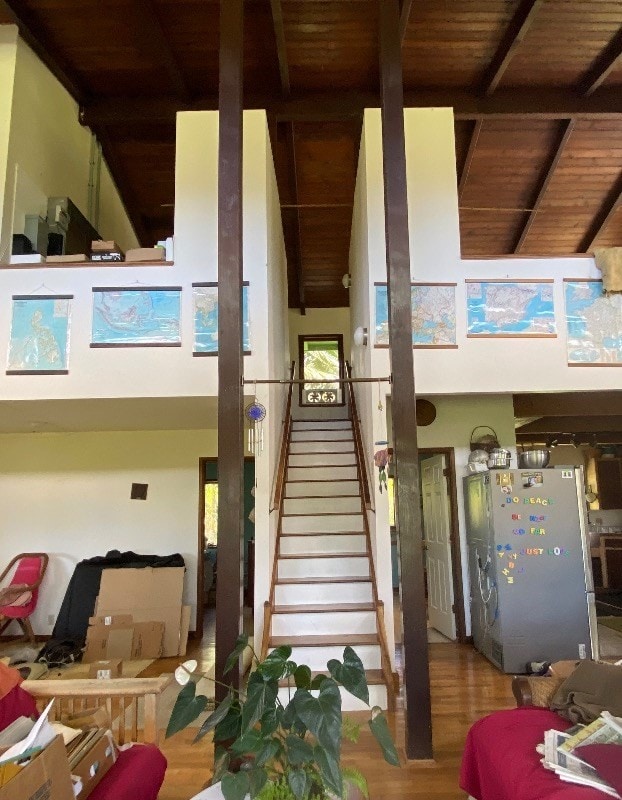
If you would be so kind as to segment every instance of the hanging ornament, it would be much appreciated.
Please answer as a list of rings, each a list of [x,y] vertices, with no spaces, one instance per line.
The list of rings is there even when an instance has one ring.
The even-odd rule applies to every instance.
[[[245,415],[251,424],[248,431],[248,450],[255,455],[263,452],[264,435],[263,432],[263,421],[266,416],[266,409],[256,398],[245,408]]]
[[[387,473],[386,469],[389,461],[388,441],[384,433],[385,438],[380,439],[374,443],[376,448],[374,455],[374,463],[379,471],[379,489],[380,493],[387,489]],[[377,407],[379,414],[379,431],[381,436],[385,429],[386,421],[383,414],[384,408],[382,401],[381,388],[380,380],[378,383],[378,402]]]

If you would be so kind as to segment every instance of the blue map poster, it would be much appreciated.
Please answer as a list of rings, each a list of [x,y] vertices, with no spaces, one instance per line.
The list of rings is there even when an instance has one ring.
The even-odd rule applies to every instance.
[[[467,311],[467,336],[536,337],[556,337],[556,331],[553,292],[553,281],[541,281],[506,280],[502,281],[466,281]]]
[[[193,284],[194,332],[194,355],[218,355],[218,283],[204,283],[202,284]],[[244,284],[242,289],[243,317],[243,349],[245,354],[250,354],[251,350],[250,339],[250,328],[248,298],[248,285]]]
[[[412,324],[412,342],[414,347],[456,347],[456,315],[455,284],[412,284],[411,288]],[[388,302],[387,284],[376,284],[375,301],[376,309],[375,332],[375,347],[385,347],[389,345]]]
[[[9,346],[7,374],[67,374],[68,370],[69,336],[72,295],[52,295],[48,296],[16,295],[13,299],[11,328]]]
[[[564,285],[567,332],[567,346],[568,364],[577,366],[602,365],[613,365],[622,366],[622,295],[618,293],[608,295],[604,293],[602,281],[593,280],[573,281],[567,280]]]
[[[137,346],[181,346],[180,320],[181,287],[167,287],[107,288],[93,288],[92,347]]]

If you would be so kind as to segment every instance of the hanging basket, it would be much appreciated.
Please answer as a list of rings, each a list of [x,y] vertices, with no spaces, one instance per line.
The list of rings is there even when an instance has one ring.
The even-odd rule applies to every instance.
[[[470,449],[471,451],[483,449],[489,453],[494,449],[499,448],[499,443],[497,435],[494,429],[488,426],[476,426],[473,430],[470,437]]]

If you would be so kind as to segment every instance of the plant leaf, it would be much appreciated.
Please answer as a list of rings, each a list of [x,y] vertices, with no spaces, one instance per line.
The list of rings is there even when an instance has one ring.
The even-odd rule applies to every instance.
[[[288,670],[287,664],[292,648],[288,645],[281,645],[271,652],[258,666],[256,671],[270,678],[278,680],[286,674],[292,674]]]
[[[291,734],[286,737],[285,744],[287,751],[287,760],[295,766],[298,766],[307,763],[313,759],[313,748],[308,742],[296,735]]]
[[[248,635],[242,634],[237,638],[235,647],[226,660],[223,674],[226,675],[234,666],[242,653],[248,644]]]
[[[312,679],[310,687],[311,690],[315,690],[319,689],[324,681],[329,677],[323,674],[318,674]]]
[[[369,726],[382,751],[384,757],[387,762],[395,766],[400,766],[398,753],[389,730],[386,718],[379,707],[375,706],[372,710],[372,717],[369,721]]]
[[[258,752],[255,759],[255,764],[258,766],[263,766],[269,761],[271,761],[277,757],[282,748],[280,742],[275,739],[271,739],[264,743],[262,747]]]
[[[214,731],[214,742],[216,743],[235,739],[240,735],[241,729],[241,710],[239,702],[236,697],[228,713],[222,721],[218,723]]]
[[[280,725],[286,730],[290,730],[292,727],[296,719],[296,711],[295,711],[293,699],[291,700],[285,708],[281,717],[280,721]]]
[[[182,730],[192,723],[207,708],[208,698],[202,695],[195,696],[196,690],[196,685],[192,680],[180,690],[178,695],[169,720],[165,736],[167,738]]]
[[[327,664],[331,676],[337,681],[341,683],[348,692],[368,705],[369,705],[369,694],[364,667],[361,660],[352,648],[348,646],[344,649],[343,656],[344,659],[343,664],[336,659],[331,659]]]
[[[259,768],[254,768],[247,772],[248,775],[250,788],[249,789],[250,797],[254,798],[258,796],[268,780],[268,775],[265,769]]]
[[[261,718],[261,732],[264,737],[271,736],[278,728],[284,711],[279,707],[276,708],[271,708],[266,711]]]
[[[214,770],[212,778],[212,785],[220,781],[223,775],[228,769],[230,762],[230,754],[225,748],[217,747],[215,751],[214,762]]]
[[[342,735],[350,741],[357,743],[360,736],[360,725],[348,717],[344,717],[342,721]]]
[[[292,769],[287,775],[288,784],[292,792],[297,800],[302,800],[306,794],[308,782],[308,777],[304,769]]]
[[[193,740],[195,743],[199,741],[220,722],[224,719],[231,708],[234,697],[231,691],[227,696],[206,719],[203,723],[199,731]]]
[[[240,754],[256,754],[261,748],[264,743],[264,739],[260,731],[254,728],[252,728],[234,742],[230,748],[232,752]]]
[[[249,788],[249,781],[248,772],[241,771],[235,774],[227,772],[223,776],[221,782],[221,787],[225,800],[244,800]]]
[[[325,785],[340,798],[343,796],[343,784],[341,772],[339,765],[339,759],[335,757],[325,749],[318,744],[314,749],[314,757],[320,769],[322,779]]]
[[[292,701],[296,712],[301,721],[316,737],[320,745],[338,761],[340,756],[341,734],[341,698],[338,685],[332,679],[327,679],[322,683],[317,699],[308,690],[298,689]]]
[[[369,799],[369,794],[367,782],[365,778],[359,770],[350,767],[346,767],[341,769],[343,781],[347,784],[355,786],[365,798]]]
[[[299,665],[293,674],[296,687],[299,688],[310,689],[311,685],[311,669],[306,665]]]
[[[256,670],[250,677],[248,682],[246,698],[242,710],[242,724],[241,731],[243,736],[249,730],[250,730],[269,708],[273,707],[277,697],[278,691],[278,684],[277,679],[270,679],[266,680],[263,674]]]

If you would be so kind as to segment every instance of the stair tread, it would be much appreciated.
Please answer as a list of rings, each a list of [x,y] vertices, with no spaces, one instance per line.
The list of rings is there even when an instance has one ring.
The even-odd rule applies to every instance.
[[[330,576],[328,577],[317,577],[295,578],[277,578],[276,584],[281,585],[317,584],[324,583],[348,583],[371,582],[371,576],[352,576],[348,577],[344,576],[340,577]]]
[[[382,670],[376,669],[366,669],[365,672],[366,679],[368,686],[373,685],[385,685],[385,683]],[[279,682],[279,687],[295,686],[293,676],[289,679],[281,679]],[[327,673],[323,671],[311,671],[311,678],[313,679],[318,675],[327,675]]]
[[[317,531],[300,533],[302,532],[285,532],[281,533],[281,538],[292,537],[327,536],[365,536],[364,531],[346,531],[341,530],[337,531]]]
[[[350,552],[325,553],[321,552],[317,552],[289,554],[279,554],[278,559],[290,559],[327,558],[368,558],[368,554],[366,551],[360,552],[356,552],[348,551]]]
[[[321,512],[294,513],[283,513],[281,517],[308,517],[331,516],[362,516],[362,511],[327,511]]]
[[[359,611],[375,611],[375,605],[372,603],[352,603],[332,604],[322,603],[324,604],[292,605],[276,605],[273,610],[273,614],[315,613],[321,613]]]
[[[379,643],[378,634],[327,634],[325,635],[285,636],[271,636],[269,642],[269,646],[291,645],[293,647],[302,647],[309,646],[313,647],[322,646],[347,645],[361,645],[368,644],[375,645]]]

